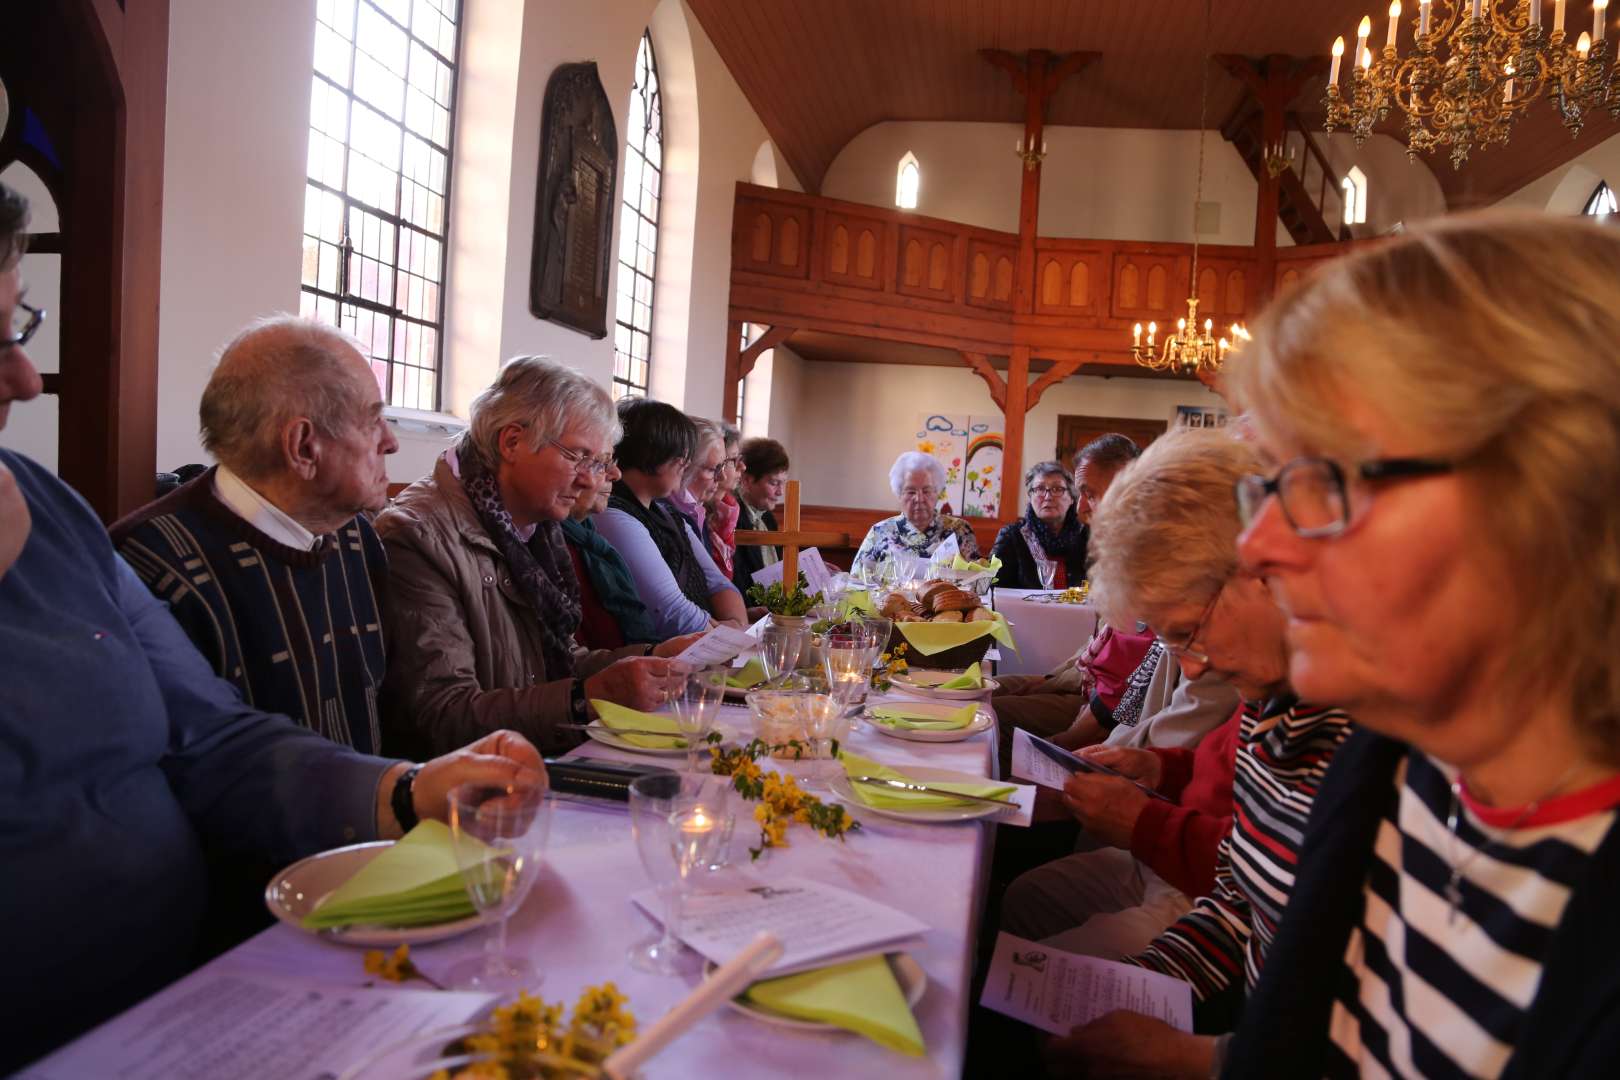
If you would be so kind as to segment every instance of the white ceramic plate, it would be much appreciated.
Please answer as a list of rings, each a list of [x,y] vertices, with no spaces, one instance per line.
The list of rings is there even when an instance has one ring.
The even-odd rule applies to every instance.
[[[961,701],[977,700],[999,689],[999,683],[992,678],[984,678],[980,689],[944,689],[940,684],[959,677],[960,671],[944,671],[918,668],[890,677],[893,688],[898,692],[930,699]]]
[[[893,727],[873,719],[869,714],[871,708],[889,706],[945,719],[964,706],[960,703],[949,703],[914,701],[897,702],[889,701],[870,706],[861,718],[872,730],[890,737],[910,741],[942,743],[964,741],[990,728],[994,722],[991,713],[982,707],[977,710],[973,720],[963,728],[935,730]]]
[[[905,821],[923,823],[950,823],[972,820],[992,816],[1008,808],[990,802],[974,802],[955,807],[904,810],[872,806],[857,797],[847,776],[841,771],[830,779],[830,788],[842,801],[847,811],[858,820],[862,815],[873,814]],[[907,766],[903,771],[909,779],[925,784],[931,781],[968,783],[985,785],[995,783],[984,777],[952,770]]]
[[[632,753],[663,757],[682,756],[686,754],[686,747],[646,747],[637,745],[607,731],[598,730],[593,728],[586,731],[587,736],[593,740],[608,746]],[[721,723],[715,727],[721,733],[723,743],[735,739],[735,732]],[[705,751],[709,744],[705,743],[702,747]]]
[[[914,1009],[926,990],[928,977],[918,963],[905,952],[886,955],[908,1006]],[[767,1009],[737,996],[726,1003],[734,1010],[766,1023],[788,1028],[810,1031],[842,1031],[847,1030],[829,1023],[793,1018]],[[705,978],[715,970],[716,966],[712,961],[705,963]]]
[[[319,902],[346,882],[364,866],[392,845],[392,840],[342,847],[307,857],[293,864],[275,876],[265,889],[265,902],[270,911],[279,921],[303,932],[336,942],[356,946],[377,947],[427,943],[457,936],[484,925],[485,919],[478,915],[440,924],[408,927],[358,926],[311,931],[302,926],[301,920],[313,911]]]

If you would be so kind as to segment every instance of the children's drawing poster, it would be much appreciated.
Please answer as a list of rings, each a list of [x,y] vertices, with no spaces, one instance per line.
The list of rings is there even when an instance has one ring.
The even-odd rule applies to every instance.
[[[914,448],[938,460],[945,471],[946,480],[938,498],[943,510],[965,516],[995,516],[999,506],[1003,441],[1001,417],[975,417],[963,414],[925,413],[918,416]]]

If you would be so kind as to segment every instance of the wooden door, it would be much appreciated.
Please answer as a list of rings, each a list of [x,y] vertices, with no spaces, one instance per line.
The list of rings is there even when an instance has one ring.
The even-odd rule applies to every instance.
[[[1072,469],[1077,451],[1100,435],[1117,432],[1131,438],[1139,447],[1144,448],[1167,430],[1168,422],[1137,418],[1061,415],[1058,419],[1057,442],[1054,457]]]

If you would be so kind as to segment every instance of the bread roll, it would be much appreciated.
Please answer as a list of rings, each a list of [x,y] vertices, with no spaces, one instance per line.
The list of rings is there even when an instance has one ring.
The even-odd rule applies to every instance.
[[[965,612],[980,606],[980,600],[973,594],[957,588],[953,588],[948,591],[935,595],[933,606],[936,612],[943,612],[952,611]]]
[[[936,622],[960,622],[964,621],[963,613],[958,610],[941,612],[933,616],[931,621]]]
[[[971,611],[966,617],[966,621],[976,622],[981,621],[994,621],[994,613],[989,609],[981,606]]]

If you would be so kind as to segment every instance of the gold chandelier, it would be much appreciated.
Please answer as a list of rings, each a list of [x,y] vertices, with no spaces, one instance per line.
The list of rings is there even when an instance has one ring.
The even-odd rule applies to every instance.
[[[1573,135],[1578,134],[1588,113],[1605,107],[1620,120],[1620,95],[1611,93],[1620,64],[1609,67],[1606,17],[1609,0],[1592,0],[1592,28],[1570,45],[1566,25],[1566,0],[1555,0],[1551,30],[1544,23],[1545,0],[1420,0],[1414,25],[1414,52],[1400,54],[1401,0],[1393,0],[1388,9],[1387,35],[1380,53],[1370,48],[1371,18],[1364,16],[1358,27],[1347,95],[1339,86],[1346,39],[1336,38],[1324,104],[1328,132],[1340,126],[1352,131],[1358,146],[1395,107],[1404,113],[1409,156],[1449,146],[1453,168],[1460,168],[1473,148],[1506,144],[1514,120],[1538,98],[1547,95]]]
[[[1157,341],[1157,323],[1149,322],[1144,345],[1142,323],[1134,324],[1131,354],[1137,364],[1155,371],[1169,370],[1187,375],[1213,374],[1219,371],[1229,351],[1248,339],[1249,335],[1240,324],[1231,324],[1231,338],[1215,338],[1212,319],[1205,318],[1201,328],[1198,319],[1198,273],[1199,239],[1197,220],[1202,191],[1209,66],[1208,45],[1212,0],[1206,0],[1205,35],[1205,57],[1201,89],[1198,168],[1193,209],[1194,226],[1187,316],[1178,320],[1176,332],[1168,336],[1161,345]]]

